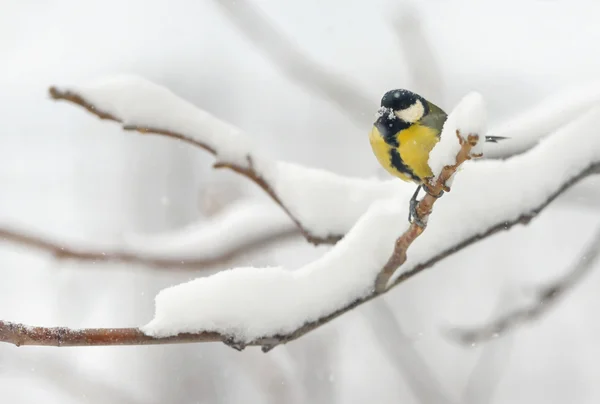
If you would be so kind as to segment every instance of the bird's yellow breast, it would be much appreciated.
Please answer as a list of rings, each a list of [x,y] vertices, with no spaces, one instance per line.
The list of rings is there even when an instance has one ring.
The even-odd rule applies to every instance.
[[[432,172],[428,165],[429,154],[432,149],[439,140],[439,132],[435,129],[415,123],[408,128],[400,131],[395,135],[399,147],[388,144],[375,126],[371,130],[369,138],[374,154],[381,165],[391,174],[405,181],[421,182],[426,177],[432,176]],[[391,153],[392,149],[396,150],[401,160],[401,164],[394,164]]]

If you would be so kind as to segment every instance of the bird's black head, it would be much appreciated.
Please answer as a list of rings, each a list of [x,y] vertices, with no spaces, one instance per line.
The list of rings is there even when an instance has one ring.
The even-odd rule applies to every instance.
[[[389,120],[397,118],[408,123],[412,123],[417,121],[427,114],[429,111],[428,103],[424,98],[417,94],[405,89],[397,89],[388,91],[384,94],[381,100],[381,107],[378,113],[382,116],[387,116]]]
[[[396,89],[388,91],[384,94],[381,100],[381,106],[387,108],[394,110],[403,110],[409,107],[415,103],[421,97],[414,93],[408,90],[402,89]]]

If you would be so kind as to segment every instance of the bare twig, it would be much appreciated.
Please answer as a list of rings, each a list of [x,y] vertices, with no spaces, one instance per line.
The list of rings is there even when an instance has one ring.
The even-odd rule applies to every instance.
[[[457,129],[456,134],[461,145],[461,148],[456,157],[455,164],[443,168],[441,173],[433,183],[430,182],[425,184],[428,189],[427,193],[423,199],[419,201],[416,208],[417,220],[413,221],[405,232],[396,241],[394,251],[392,255],[382,270],[377,278],[375,288],[378,293],[383,292],[386,288],[389,280],[397,269],[406,261],[408,249],[415,239],[420,236],[425,229],[420,223],[426,224],[428,218],[435,202],[443,192],[447,192],[451,189],[446,185],[448,180],[453,176],[460,165],[473,157],[481,157],[471,153],[472,148],[477,145],[479,139],[479,135],[468,135],[466,142]]]
[[[288,207],[284,204],[268,182],[254,169],[251,157],[247,156],[248,168],[233,164],[217,162],[213,168],[227,168],[236,172],[246,177],[263,189],[286,213],[294,222],[305,238],[311,243],[316,245],[321,244],[333,244],[341,239],[344,235],[332,235],[325,237],[318,237],[312,234],[308,229],[304,228],[301,222],[289,211]],[[90,103],[78,94],[68,91],[62,91],[52,86],[49,91],[51,97],[56,100],[64,100],[81,106],[101,119],[111,120],[123,124],[123,122],[120,118],[99,109]],[[135,131],[146,134],[153,134],[160,135],[180,140],[209,152],[215,156],[216,152],[213,148],[186,135],[156,128],[143,127],[132,125],[124,125],[123,129],[129,131]]]
[[[422,23],[422,18],[417,9],[411,3],[403,2],[402,6],[390,20],[391,24],[404,56],[403,60],[409,71],[412,91],[419,93],[439,106],[443,106],[443,74],[430,41],[428,39]]]
[[[99,262],[116,262],[138,264],[157,269],[181,269],[190,270],[206,268],[224,264],[244,254],[264,247],[269,244],[291,238],[298,235],[297,229],[287,229],[250,240],[245,244],[236,247],[216,257],[210,258],[188,258],[144,256],[144,254],[106,248],[88,247],[80,248],[55,240],[13,229],[0,228],[0,240],[8,241],[49,253],[59,260],[73,260]]]
[[[509,337],[501,340],[495,340],[481,347],[481,351],[476,363],[472,369],[462,392],[460,403],[464,404],[484,404],[493,402],[494,397],[500,383],[503,375],[506,371],[510,360],[510,354],[514,345],[514,338]],[[506,306],[512,296],[511,291],[506,286],[502,288],[503,292],[498,300],[492,317],[498,315],[502,309]]]
[[[63,327],[34,327],[4,321],[0,321],[0,341],[17,345],[60,346],[89,346],[165,344],[199,342],[223,342],[237,349],[242,349],[246,346],[262,346],[265,353],[277,346],[297,339],[309,332],[331,321],[356,307],[381,295],[447,257],[478,241],[482,240],[498,232],[506,230],[518,224],[527,224],[552,201],[566,190],[584,178],[600,171],[600,163],[594,163],[574,176],[545,201],[532,211],[524,213],[512,221],[498,223],[484,232],[471,237],[456,245],[444,251],[440,251],[437,255],[408,271],[404,272],[393,281],[389,287],[378,293],[374,290],[371,294],[356,300],[323,317],[316,321],[305,324],[289,334],[283,335],[277,335],[256,339],[245,344],[237,344],[231,337],[212,332],[204,332],[192,334],[184,333],[174,336],[157,338],[146,335],[137,328],[106,328],[74,329]]]
[[[33,327],[5,321],[0,321],[0,341],[10,343],[17,346],[28,345],[61,347],[66,346],[97,346],[120,345],[136,345],[159,344],[174,342],[182,343],[187,342],[205,342],[222,341],[220,334],[208,332],[191,335],[182,334],[176,337],[158,339],[147,336],[136,328],[91,328],[78,330],[64,327]]]
[[[288,37],[257,7],[245,0],[213,0],[226,14],[235,27],[271,60],[273,64],[292,80],[300,84],[305,88],[335,104],[344,114],[362,129],[371,115],[365,116],[365,111],[373,110],[374,103],[367,94],[362,92],[348,80],[344,80],[339,73],[327,70],[307,55]]]
[[[559,279],[547,285],[540,287],[536,293],[537,297],[535,301],[531,304],[517,309],[491,321],[491,322],[480,327],[468,329],[453,330],[451,334],[460,341],[465,344],[470,344],[485,341],[495,337],[501,336],[521,325],[535,320],[541,316],[567,292],[575,286],[589,273],[600,254],[600,227],[586,248],[582,253],[577,263],[572,269]]]
[[[383,299],[376,299],[363,309],[363,317],[371,326],[379,344],[404,378],[409,388],[420,403],[439,403],[454,404],[455,402],[444,389],[434,372],[415,346],[413,341],[408,337],[398,322],[390,305]]]
[[[52,383],[57,387],[76,400],[86,397],[86,402],[93,403],[132,404],[141,403],[148,404],[160,402],[158,401],[142,401],[124,389],[102,380],[89,372],[84,371],[73,364],[67,362],[64,357],[58,358],[42,355],[38,352],[35,352],[35,359],[28,360],[22,355],[12,358],[10,365],[5,368],[10,369],[16,369],[22,371],[23,376],[30,375],[37,377],[46,382]],[[35,368],[35,372],[30,371]]]

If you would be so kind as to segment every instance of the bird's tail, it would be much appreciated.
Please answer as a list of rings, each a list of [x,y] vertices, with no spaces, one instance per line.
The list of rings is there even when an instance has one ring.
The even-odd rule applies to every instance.
[[[497,143],[498,141],[508,139],[507,137],[497,136],[486,136],[485,139],[486,142]]]

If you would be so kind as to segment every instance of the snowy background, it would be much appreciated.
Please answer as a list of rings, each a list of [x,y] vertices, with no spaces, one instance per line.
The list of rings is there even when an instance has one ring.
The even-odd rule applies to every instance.
[[[486,100],[491,124],[500,123],[561,90],[599,80],[600,59],[592,50],[600,38],[600,4],[559,1],[467,3],[428,1],[417,4],[382,1],[280,2],[268,0],[254,1],[311,58],[354,83],[373,102],[362,127],[328,101],[282,73],[233,23],[218,1],[79,1],[11,2],[0,15],[0,118],[4,125],[0,139],[0,222],[21,224],[60,236],[96,241],[118,240],[127,232],[160,233],[209,217],[233,200],[266,197],[252,184],[232,173],[211,170],[212,157],[186,145],[161,138],[131,135],[74,107],[50,102],[46,88],[53,84],[74,84],[117,73],[135,73],[168,87],[182,97],[253,134],[270,153],[283,159],[358,177],[383,176],[367,143],[368,124],[382,94],[390,88],[408,87],[449,108],[472,89],[481,92]],[[564,273],[600,222],[598,181],[592,177],[561,197],[527,227],[514,227],[449,258],[409,282],[295,342],[264,355],[256,348],[239,353],[220,344],[64,349],[0,346],[0,391],[7,402],[140,403],[305,403],[420,402],[485,403],[592,403],[600,400],[597,304],[597,271],[541,320],[491,343],[466,349],[450,341],[442,331],[453,325],[477,324],[517,303],[523,290]],[[55,261],[43,254],[12,244],[1,244],[0,261],[4,274],[0,287],[0,319],[44,325],[95,326],[133,326],[147,323],[153,314],[153,297],[158,290],[224,267],[195,271],[149,269],[143,266]],[[329,247],[314,248],[298,237],[240,257],[226,265],[283,265],[296,268],[323,254]],[[419,44],[427,43],[438,64],[419,64],[429,59]]]

